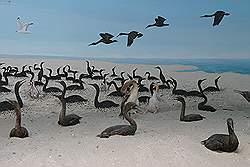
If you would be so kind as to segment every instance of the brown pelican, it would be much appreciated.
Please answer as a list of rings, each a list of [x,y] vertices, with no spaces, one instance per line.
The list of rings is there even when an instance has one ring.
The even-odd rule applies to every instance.
[[[229,134],[215,134],[211,136],[207,139],[203,141],[201,141],[201,144],[205,146],[208,149],[214,151],[230,152],[234,152],[238,147],[239,143],[238,139],[234,131],[234,126],[232,118],[228,118],[227,121],[227,125]]]
[[[201,18],[204,17],[214,17],[213,26],[218,25],[219,25],[225,15],[230,15],[230,14],[223,11],[216,11],[214,14],[210,15],[205,15],[201,16]]]
[[[59,95],[53,95],[56,97],[61,101],[62,108],[60,113],[59,115],[59,119],[58,124],[62,126],[72,126],[80,123],[80,119],[83,118],[75,114],[72,114],[66,115],[66,100],[63,96]]]
[[[16,98],[16,99],[18,102],[20,107],[22,108],[23,106],[23,102],[19,93],[19,90],[22,84],[24,84],[24,82],[26,81],[22,80],[17,82],[16,83],[14,87],[14,90]],[[12,105],[7,101],[4,101],[0,102],[0,104],[1,108],[0,106],[0,112],[10,110],[14,110],[14,106]]]
[[[143,34],[136,31],[132,31],[128,33],[119,33],[117,37],[123,35],[128,35],[127,43],[127,47],[130,47],[132,44],[134,40],[134,39],[139,38],[143,36]]]
[[[244,97],[249,103],[250,101],[250,91],[244,91],[238,90],[234,90],[234,92],[238,93]]]
[[[122,87],[120,91],[124,94],[126,95],[123,98],[123,100],[121,106],[121,111],[119,115],[120,116],[124,115],[122,114],[123,108],[127,103],[131,102],[137,104],[139,104],[138,97],[138,89],[139,91],[138,83],[134,80],[130,80],[126,82],[125,82]]]
[[[134,135],[137,129],[137,125],[135,121],[128,115],[128,111],[135,108],[136,106],[136,104],[132,102],[128,102],[130,103],[126,103],[126,104],[123,108],[123,109],[122,113],[125,118],[130,124],[131,125],[117,125],[106,128],[101,134],[97,135],[97,137],[104,138],[109,138],[110,136],[117,135],[127,136],[130,135]]]
[[[185,115],[185,109],[186,105],[185,100],[183,97],[179,96],[174,99],[182,103],[182,105],[180,117],[180,121],[190,122],[195,121],[199,121],[205,118],[205,117],[199,114],[191,114]]]
[[[12,129],[9,136],[11,137],[15,137],[24,138],[29,136],[28,130],[24,127],[21,126],[21,108],[18,102],[16,101],[7,99],[7,100],[10,104],[11,105],[12,105],[15,111],[16,115],[16,121],[15,128]]]
[[[128,91],[129,89],[129,93],[130,95],[127,100],[125,104],[128,102],[132,102],[138,104],[138,91],[139,89],[138,84],[135,80],[132,80],[125,82],[121,89],[121,92],[125,94],[128,94],[127,90]]]
[[[87,46],[95,45],[99,44],[101,42],[105,44],[110,44],[114,42],[119,42],[116,40],[112,40],[113,37],[115,37],[111,34],[107,33],[100,33],[99,36],[100,34],[101,38],[99,41],[95,42],[92,43]]]
[[[214,86],[210,86],[204,89],[203,88],[203,92],[209,92],[220,91],[220,89],[218,85],[218,80],[219,80],[221,76],[220,76],[216,78],[215,81],[215,88]]]
[[[112,102],[114,101],[106,100],[99,102],[98,97],[99,97],[100,89],[98,85],[94,83],[95,84],[88,84],[92,86],[96,89],[96,93],[94,101],[94,106],[97,108],[105,108],[118,107],[119,105],[119,104]]]
[[[168,23],[164,23],[166,19],[164,17],[160,16],[159,15],[156,19],[155,17],[155,23],[147,26],[145,29],[153,26],[159,27],[168,26],[170,25]]]

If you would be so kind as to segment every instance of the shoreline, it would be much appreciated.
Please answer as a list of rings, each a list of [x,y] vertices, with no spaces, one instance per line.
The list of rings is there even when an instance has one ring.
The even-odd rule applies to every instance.
[[[234,59],[210,59],[212,58],[204,59],[170,59],[163,59],[159,58],[160,61],[152,61],[156,59],[150,58],[141,59],[131,58],[126,59],[124,58],[99,58],[79,57],[73,57],[53,56],[43,56],[37,57],[35,56],[15,55],[12,57],[8,57],[9,55],[4,56],[0,54],[0,62],[2,58],[3,59],[16,59],[14,58],[21,59],[42,60],[46,59],[54,61],[54,60],[71,61],[75,61],[80,60],[84,62],[86,60],[99,62],[103,62],[117,64],[123,64],[144,65],[158,65],[163,66],[161,65],[175,66],[180,67],[180,69],[176,69],[176,72],[204,72],[212,74],[232,73],[246,75],[250,75],[250,63],[250,58]],[[249,72],[235,71],[230,70],[220,71],[204,69],[198,65],[191,64],[193,63],[188,64],[188,62],[180,63],[181,62],[177,62],[181,60],[186,61],[191,61],[216,60],[235,60],[242,61],[246,60],[246,62],[249,62],[249,69],[246,70],[249,71]],[[169,60],[171,60],[177,63],[165,63]],[[142,61],[146,59],[145,63]],[[135,60],[135,62],[132,61]]]

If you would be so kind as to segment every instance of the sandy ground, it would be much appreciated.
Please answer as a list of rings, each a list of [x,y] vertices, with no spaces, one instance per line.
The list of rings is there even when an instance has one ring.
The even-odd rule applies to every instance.
[[[172,76],[178,80],[178,88],[182,89],[191,90],[197,89],[197,80],[203,78],[207,78],[202,87],[214,85],[214,80],[217,76],[221,75],[219,82],[222,91],[217,93],[208,94],[209,104],[213,105],[217,110],[214,114],[196,109],[199,102],[203,100],[199,98],[186,98],[187,105],[186,113],[199,113],[207,117],[201,122],[185,123],[179,121],[179,117],[181,104],[173,100],[171,93],[172,89],[161,91],[163,100],[160,105],[160,110],[157,114],[149,113],[132,115],[138,125],[138,129],[134,136],[125,137],[119,136],[114,136],[107,139],[100,139],[95,136],[107,127],[118,124],[127,124],[127,122],[118,117],[119,112],[119,108],[102,111],[95,108],[93,102],[95,92],[94,88],[86,85],[86,90],[67,92],[67,95],[74,94],[79,94],[88,99],[89,101],[83,104],[73,104],[67,106],[67,113],[74,113],[83,117],[80,124],[72,127],[62,127],[57,124],[58,117],[61,107],[59,100],[50,95],[46,95],[39,99],[33,99],[28,96],[28,82],[23,85],[20,90],[24,103],[22,118],[22,125],[29,129],[30,137],[24,139],[14,138],[9,138],[9,132],[14,127],[15,119],[14,111],[0,114],[0,167],[14,166],[59,167],[83,166],[90,167],[130,166],[157,167],[165,166],[172,167],[199,167],[232,166],[245,167],[250,166],[250,105],[239,95],[233,92],[233,89],[249,90],[250,76],[231,73],[215,74],[210,74],[203,72],[176,72],[176,70],[191,69],[192,67],[172,65],[165,66],[161,65],[162,69],[166,77]],[[219,153],[210,151],[200,144],[200,141],[205,139],[215,133],[227,133],[226,119],[230,117],[233,118],[235,125],[235,131],[240,142],[238,150],[234,153]],[[153,65],[115,64],[107,62],[89,61],[98,68],[105,68],[107,72],[111,72],[111,68],[116,65],[118,75],[122,70],[131,74],[133,68],[138,67],[137,74],[144,75],[145,71],[150,71],[155,77],[160,75]],[[74,70],[86,73],[86,61],[46,59],[45,67],[53,67],[54,69],[62,65],[70,64]],[[25,64],[32,65],[35,63],[40,63],[43,59],[13,59],[1,58],[0,62],[4,62],[8,65],[20,66]],[[0,101],[4,100],[6,97],[14,99],[13,93],[0,94]],[[107,94],[115,89],[113,88],[106,92],[101,92],[99,100],[107,99]],[[13,88],[14,82],[20,79],[10,77],[10,84],[9,88]],[[122,99],[116,98],[108,98],[114,101],[120,103]],[[57,83],[50,81],[49,85],[61,86]],[[151,83],[147,80],[142,82],[147,86]],[[86,80],[87,84],[94,81]],[[223,108],[229,109],[234,111],[223,110]],[[141,93],[144,95],[148,93]]]

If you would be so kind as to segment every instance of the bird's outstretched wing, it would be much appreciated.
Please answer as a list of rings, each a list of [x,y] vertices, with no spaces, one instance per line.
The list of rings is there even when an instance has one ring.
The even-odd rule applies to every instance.
[[[130,36],[128,36],[127,47],[130,47],[132,44],[134,40],[135,39]]]
[[[164,22],[166,19],[163,17],[159,16],[155,19],[158,19],[158,21]]]
[[[20,20],[20,18],[18,16],[16,23],[19,30],[22,30],[25,26],[26,23]]]
[[[218,25],[219,25],[219,24],[222,20],[224,16],[224,14],[216,14],[214,18],[213,26]]]
[[[26,32],[29,26],[35,24],[31,22],[31,23],[26,24],[25,26],[25,30]]]
[[[108,40],[114,37],[112,34],[106,33],[100,33],[99,35],[103,38]]]

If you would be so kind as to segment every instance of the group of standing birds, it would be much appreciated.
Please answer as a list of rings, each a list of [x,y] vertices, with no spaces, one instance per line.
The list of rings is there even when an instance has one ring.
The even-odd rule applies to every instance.
[[[174,97],[173,99],[181,103],[180,121],[189,122],[194,122],[203,120],[205,117],[199,114],[185,114],[186,103],[184,98],[196,97],[204,100],[198,104],[198,110],[213,112],[217,110],[213,107],[207,104],[207,93],[212,92],[221,92],[218,83],[220,76],[215,79],[215,86],[210,86],[203,89],[201,84],[207,79],[202,79],[198,80],[198,90],[187,91],[187,90],[177,88],[178,81],[172,77],[166,78],[160,66],[156,66],[155,69],[159,70],[159,78],[151,75],[149,71],[146,71],[144,75],[146,78],[137,74],[137,67],[132,71],[132,75],[127,73],[128,78],[124,77],[125,70],[121,72],[121,78],[117,75],[115,70],[116,66],[112,68],[112,74],[107,73],[106,76],[111,76],[107,78],[102,73],[106,69],[97,69],[93,66],[90,65],[89,61],[86,61],[87,65],[87,73],[80,73],[77,71],[72,69],[70,65],[66,65],[62,67],[57,68],[57,75],[52,75],[51,68],[45,68],[44,69],[44,62],[41,62],[38,68],[36,63],[27,70],[26,69],[27,65],[23,65],[20,72],[17,67],[8,66],[2,67],[4,73],[0,73],[0,88],[2,88],[9,85],[8,80],[9,77],[20,78],[25,78],[30,77],[31,86],[38,87],[42,87],[42,91],[46,94],[51,94],[59,100],[61,104],[61,110],[59,114],[58,123],[61,126],[72,126],[80,123],[82,117],[73,113],[69,114],[66,114],[67,103],[84,103],[88,101],[88,99],[83,98],[82,95],[76,95],[66,96],[66,91],[85,91],[84,87],[88,86],[93,87],[95,91],[94,99],[94,108],[101,109],[120,108],[120,115],[130,124],[110,126],[96,136],[104,139],[114,135],[120,135],[125,136],[130,135],[134,135],[137,129],[137,122],[129,115],[130,110],[142,110],[151,112],[156,113],[160,110],[159,104],[164,101],[160,100],[164,98],[160,93],[162,89],[172,89],[171,93]],[[21,109],[23,106],[23,102],[19,90],[21,86],[25,83],[25,79],[21,79],[15,83],[14,88],[15,100],[6,99],[6,101],[0,102],[0,111],[13,110],[16,112],[16,126],[11,130],[10,137],[19,137],[21,138],[28,137],[28,130],[24,127],[21,126]],[[234,132],[233,120],[230,117],[227,121],[228,129],[229,134],[216,134],[201,142],[206,148],[215,151],[222,151],[231,152],[237,149],[239,142]],[[116,99],[121,99],[120,104],[111,100],[99,100],[100,93],[101,91],[100,86],[108,86],[109,87],[114,84],[115,91],[106,95],[108,96],[112,96]],[[250,93],[247,91],[243,91],[235,90],[235,92],[240,94],[249,101],[250,97]],[[62,87],[48,87],[48,83],[54,81]],[[146,79],[150,82],[149,89],[141,82]],[[149,96],[138,96],[142,92],[149,93]],[[142,108],[140,103],[145,103],[146,107]],[[100,85],[97,82],[96,78],[101,81]],[[49,72],[48,77],[46,74],[45,69]],[[67,86],[68,82],[72,82],[73,84]],[[75,74],[79,73],[78,79]],[[5,63],[0,63],[1,67]],[[118,82],[120,82],[120,86],[118,86]],[[37,80],[34,79],[36,75]],[[96,76],[103,76],[101,77],[94,77]],[[145,101],[141,100],[145,98]]]

